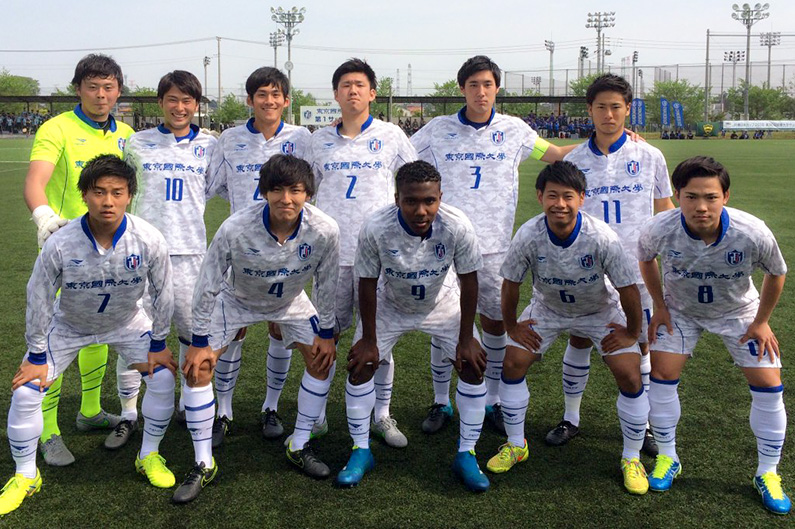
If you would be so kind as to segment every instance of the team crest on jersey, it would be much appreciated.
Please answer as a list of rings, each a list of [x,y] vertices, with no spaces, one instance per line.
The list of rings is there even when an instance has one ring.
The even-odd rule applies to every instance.
[[[593,256],[591,254],[587,254],[587,255],[581,257],[580,260],[580,266],[585,269],[589,270],[593,268],[595,263]]]
[[[637,176],[640,172],[641,165],[638,161],[633,160],[626,163],[626,168],[627,174],[631,176]]]
[[[446,253],[446,249],[444,244],[442,243],[438,243],[435,247],[435,253],[437,260],[441,261],[444,260]]]
[[[503,131],[496,131],[491,134],[491,138],[492,142],[496,145],[500,145],[504,143],[505,135]]]
[[[726,262],[731,266],[735,266],[739,265],[743,262],[744,258],[744,252],[737,250],[732,250],[726,253]]]
[[[288,141],[286,141],[282,143],[281,148],[282,153],[286,155],[291,155],[294,153],[295,149],[295,143]]]
[[[206,148],[200,145],[198,145],[194,147],[193,151],[194,157],[200,160],[204,158],[206,154]]]
[[[126,258],[125,263],[125,269],[132,271],[138,269],[141,264],[141,256],[136,254],[131,254]]]
[[[118,147],[120,151],[123,151],[125,147],[126,143],[126,139],[124,138],[119,138],[118,141]]]
[[[373,153],[377,153],[381,151],[382,147],[382,140],[376,138],[371,140],[368,144],[368,147],[369,151]]]
[[[304,261],[308,259],[311,255],[312,249],[311,245],[305,243],[301,243],[298,248],[298,256],[300,260]]]

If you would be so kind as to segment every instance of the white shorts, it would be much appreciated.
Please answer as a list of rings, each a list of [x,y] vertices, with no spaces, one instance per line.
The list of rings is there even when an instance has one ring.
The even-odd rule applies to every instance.
[[[179,337],[187,340],[191,339],[192,317],[192,301],[195,286],[204,255],[172,255],[170,258],[173,272],[174,310],[172,321],[177,330]]]
[[[152,321],[139,304],[139,309],[131,320],[123,327],[104,333],[96,335],[89,335],[78,333],[70,326],[54,318],[47,335],[48,348],[46,354],[48,369],[48,381],[54,380],[64,372],[77,356],[80,349],[94,344],[108,344],[122,357],[128,366],[139,363],[147,363],[151,342]]]
[[[648,327],[653,311],[653,301],[644,283],[641,282],[636,284],[640,292],[642,315],[642,321],[641,333],[638,339],[638,343],[648,343]],[[580,336],[576,333],[570,333],[576,336]]]
[[[483,255],[483,267],[477,272],[478,278],[478,303],[477,312],[493,320],[502,321],[501,302],[501,291],[503,278],[498,274],[508,252]]]
[[[319,332],[319,323],[317,313],[315,308],[303,290],[290,304],[276,311],[267,313],[255,312],[244,306],[227,290],[222,290],[217,297],[211,318],[209,344],[214,351],[220,350],[232,341],[240,329],[265,321],[278,324],[286,348],[291,349],[297,344],[312,345],[315,337]]]
[[[656,333],[656,340],[650,347],[654,351],[682,354],[692,356],[696,345],[703,331],[707,331],[720,336],[737,366],[753,368],[781,368],[780,358],[776,358],[775,362],[771,363],[767,351],[763,352],[763,359],[759,361],[759,348],[756,340],[751,340],[742,345],[739,341],[753,321],[753,317],[729,319],[696,319],[684,316],[680,313],[670,310],[670,314],[673,328],[673,334],[669,334],[665,326],[659,327]]]
[[[542,340],[540,347],[536,354],[543,355],[563,331],[574,335],[590,339],[601,356],[608,355],[602,351],[601,340],[612,331],[606,326],[610,323],[626,324],[626,317],[616,304],[603,312],[587,316],[569,317],[564,317],[551,311],[533,299],[530,304],[522,313],[518,321],[532,319],[537,322],[532,328],[541,336]],[[611,355],[627,353],[635,353],[640,354],[640,348],[636,342],[632,346],[609,353]],[[506,345],[528,350],[523,346],[517,343],[508,336]]]
[[[338,285],[335,298],[336,306],[335,313],[336,321],[334,330],[335,334],[340,334],[352,326],[354,321],[354,310],[358,315],[358,278],[355,277],[353,266],[340,266],[339,273]],[[312,299],[315,300],[316,286],[313,281]]]

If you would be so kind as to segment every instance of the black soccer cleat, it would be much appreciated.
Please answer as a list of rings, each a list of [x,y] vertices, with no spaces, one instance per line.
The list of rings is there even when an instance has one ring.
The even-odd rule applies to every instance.
[[[579,434],[579,428],[568,421],[563,420],[553,429],[549,431],[545,438],[546,445],[554,446],[563,446]]]

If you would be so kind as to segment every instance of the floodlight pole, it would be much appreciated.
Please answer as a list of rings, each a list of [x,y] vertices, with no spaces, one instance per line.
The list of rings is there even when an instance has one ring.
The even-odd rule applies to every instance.
[[[221,37],[216,37],[217,41],[218,61],[217,60],[218,78],[218,100],[217,104],[219,108],[222,103],[222,98],[221,75]]]
[[[278,68],[277,48],[284,43],[284,33],[280,30],[278,30],[269,34],[269,42],[274,51],[274,68]]]
[[[549,83],[549,95],[552,96],[554,95],[554,77],[553,58],[555,47],[555,43],[549,40],[545,40],[545,47],[550,53],[550,59],[549,74],[550,78]]]
[[[781,32],[768,32],[760,34],[760,45],[768,47],[767,76],[767,89],[771,88],[771,69],[772,47],[781,43]]]
[[[209,56],[205,56],[203,59],[204,71],[204,94],[206,95],[208,92],[208,67],[211,60]],[[208,103],[205,103],[205,110],[204,115],[206,119],[209,113],[209,108]]]
[[[615,12],[600,12],[590,13],[589,11],[586,25],[585,28],[593,28],[597,30],[597,74],[601,73],[604,67],[604,46],[602,40],[602,28],[615,27]]]
[[[285,68],[288,72],[288,78],[290,86],[289,108],[288,123],[294,123],[293,106],[293,91],[291,76],[293,65],[291,58],[291,42],[293,38],[299,31],[296,26],[304,21],[306,9],[302,7],[300,8],[293,6],[289,11],[285,11],[282,7],[276,8],[271,7],[272,20],[284,26],[284,30],[280,30],[286,38],[288,50],[288,60],[285,64]]]
[[[745,3],[741,7],[734,3],[732,8],[735,12],[731,14],[733,19],[739,21],[745,26],[747,31],[746,38],[746,76],[744,90],[744,119],[749,120],[749,109],[750,67],[750,47],[751,27],[757,22],[769,17],[768,9],[770,5],[766,3],[763,5],[757,2],[752,8],[749,4]]]

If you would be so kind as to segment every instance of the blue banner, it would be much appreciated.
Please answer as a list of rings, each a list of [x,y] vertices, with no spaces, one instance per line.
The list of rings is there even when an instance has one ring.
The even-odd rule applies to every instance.
[[[646,127],[645,112],[645,101],[639,98],[635,98],[632,102],[631,109],[630,124],[633,126],[639,126]]]
[[[664,127],[670,127],[670,112],[669,103],[666,98],[660,98],[661,114],[661,125]]]
[[[684,128],[683,107],[679,101],[674,101],[671,106],[672,106],[674,117],[675,126],[678,128]]]

